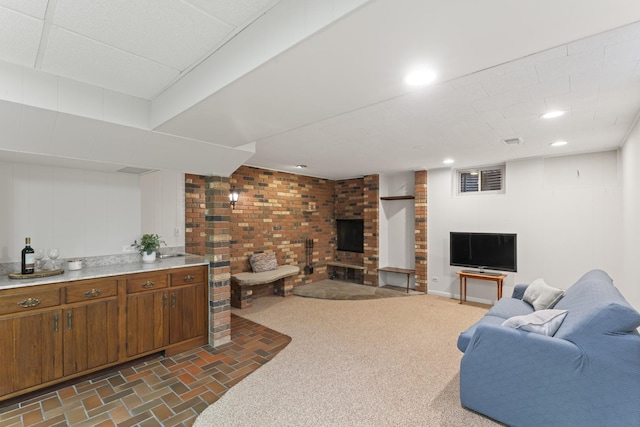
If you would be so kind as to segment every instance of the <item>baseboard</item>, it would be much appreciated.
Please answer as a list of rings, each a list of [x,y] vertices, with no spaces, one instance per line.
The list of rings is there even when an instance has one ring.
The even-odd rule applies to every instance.
[[[449,298],[459,300],[459,294],[453,294],[446,292],[440,291],[436,291],[428,290],[427,294]],[[483,299],[467,296],[467,301],[472,302],[480,303],[490,305],[494,305],[496,301]]]

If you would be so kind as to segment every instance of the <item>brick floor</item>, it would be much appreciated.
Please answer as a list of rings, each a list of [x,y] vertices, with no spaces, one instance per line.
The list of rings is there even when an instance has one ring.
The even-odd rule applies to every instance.
[[[190,426],[201,412],[218,399],[232,386],[270,360],[291,341],[289,337],[255,323],[231,314],[231,342],[216,349],[207,345],[170,357],[156,356],[116,371],[100,374],[91,378],[53,391],[49,390],[0,403],[0,427],[25,426]]]

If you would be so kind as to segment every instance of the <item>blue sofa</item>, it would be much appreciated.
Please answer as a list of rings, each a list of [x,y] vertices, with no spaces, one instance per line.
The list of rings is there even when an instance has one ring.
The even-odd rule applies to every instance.
[[[602,270],[591,270],[567,290],[553,309],[568,310],[563,322],[553,337],[500,325],[509,317],[533,313],[533,307],[522,299],[527,285],[517,285],[511,298],[503,298],[480,320],[459,336],[458,347],[464,353],[460,367],[460,398],[463,406],[511,426],[640,426],[640,336],[636,330],[640,325],[640,314],[624,298],[614,286],[611,278]]]

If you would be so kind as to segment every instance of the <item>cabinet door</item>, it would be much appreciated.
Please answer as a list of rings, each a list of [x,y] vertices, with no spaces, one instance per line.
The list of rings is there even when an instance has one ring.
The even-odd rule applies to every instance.
[[[54,380],[61,377],[63,373],[62,354],[62,310],[58,309],[44,312],[0,320],[0,384],[0,395],[6,394]]]
[[[168,344],[169,332],[168,313],[166,312],[168,304],[168,292],[164,291],[158,291],[154,292],[145,292],[127,296],[127,356],[132,356],[154,350],[163,347]]]
[[[171,289],[170,334],[170,343],[172,344],[205,335],[207,326],[207,303],[206,286],[203,282],[192,286],[182,286]]]
[[[116,361],[118,356],[118,311],[116,299],[110,299],[85,304],[64,310],[63,314],[64,330],[64,375],[69,375]]]

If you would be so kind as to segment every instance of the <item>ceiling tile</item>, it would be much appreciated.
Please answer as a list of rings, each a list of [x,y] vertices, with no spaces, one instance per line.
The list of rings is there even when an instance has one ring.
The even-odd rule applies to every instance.
[[[265,11],[279,1],[275,0],[219,0],[215,1],[205,0],[185,0],[189,3],[210,15],[215,17],[225,22],[234,26],[239,26],[246,23]]]
[[[46,53],[43,60],[42,71],[48,72],[94,85],[148,99],[157,93],[158,89],[165,86],[178,75],[177,71],[80,36],[61,29],[53,27],[51,32]]]
[[[168,0],[113,1],[109,0],[91,1],[59,0],[53,20],[53,24],[100,42],[178,70],[183,70],[202,57],[232,31],[231,27],[180,1]]]
[[[43,25],[43,21],[0,7],[0,57],[4,60],[15,64],[33,67],[37,56]]]
[[[6,7],[15,11],[32,16],[32,17],[40,19],[44,19],[47,6],[49,0],[0,0],[0,7]]]
[[[571,75],[586,72],[590,70],[596,70],[602,67],[604,55],[604,47],[595,49],[540,63],[536,65],[536,69],[541,82],[556,79],[565,75]]]

